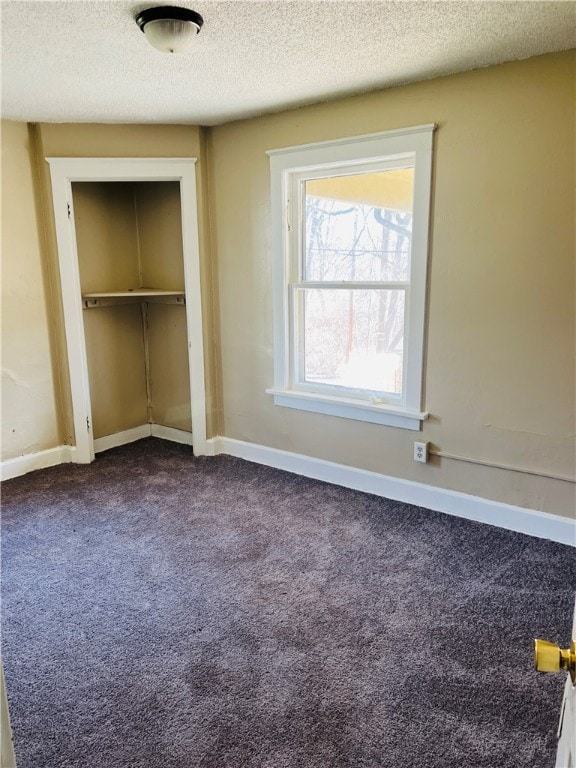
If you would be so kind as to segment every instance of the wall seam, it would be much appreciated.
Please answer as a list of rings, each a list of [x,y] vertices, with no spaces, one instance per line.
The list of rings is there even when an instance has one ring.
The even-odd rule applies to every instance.
[[[69,427],[65,414],[65,404],[64,383],[62,373],[63,368],[67,366],[67,360],[63,360],[60,345],[58,341],[57,316],[55,309],[60,296],[59,287],[50,256],[51,251],[47,229],[48,218],[52,212],[47,200],[45,186],[43,182],[43,172],[44,152],[39,123],[28,123],[28,133],[31,151],[31,161],[35,199],[38,209],[38,223],[40,247],[43,274],[47,284],[46,298],[46,310],[50,352],[52,363],[52,372],[54,379],[54,392],[58,437],[73,443],[74,437]]]
[[[201,150],[204,162],[203,185],[206,218],[207,222],[206,241],[210,267],[210,284],[209,288],[211,305],[210,309],[213,337],[210,341],[213,351],[212,370],[214,379],[213,386],[216,402],[215,435],[223,434],[224,420],[224,408],[221,375],[221,365],[220,352],[221,340],[220,336],[218,280],[218,268],[217,249],[215,245],[215,221],[213,217],[213,209],[211,161],[212,157],[211,147],[212,131],[211,127],[199,127]]]

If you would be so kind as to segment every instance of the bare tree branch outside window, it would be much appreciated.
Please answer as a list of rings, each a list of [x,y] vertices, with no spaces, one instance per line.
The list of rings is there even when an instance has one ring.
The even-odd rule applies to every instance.
[[[307,380],[356,388],[398,393],[402,392],[402,364],[404,333],[404,290],[355,287],[351,284],[349,289],[313,288],[304,290],[304,316],[305,374]],[[304,260],[304,277],[305,281],[368,282],[400,282],[408,280],[412,224],[412,214],[408,212],[307,195],[305,211],[306,221],[306,236]]]

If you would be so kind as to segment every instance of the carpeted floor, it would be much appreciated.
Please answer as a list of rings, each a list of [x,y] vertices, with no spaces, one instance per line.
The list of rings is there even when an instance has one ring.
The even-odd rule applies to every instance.
[[[532,638],[569,641],[576,563],[573,549],[314,481],[228,457],[194,459],[189,448],[149,439],[100,455],[92,466],[66,465],[3,483],[3,653],[19,768],[552,768],[563,676],[543,676],[532,671]]]

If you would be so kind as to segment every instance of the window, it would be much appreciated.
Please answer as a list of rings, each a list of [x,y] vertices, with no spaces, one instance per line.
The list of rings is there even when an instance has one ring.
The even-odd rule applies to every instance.
[[[275,384],[269,391],[278,405],[416,430],[427,416],[422,410],[422,373],[433,125],[270,151],[274,242]]]

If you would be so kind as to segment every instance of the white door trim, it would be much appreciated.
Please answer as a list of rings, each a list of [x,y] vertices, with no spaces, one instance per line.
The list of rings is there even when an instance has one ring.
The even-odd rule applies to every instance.
[[[195,168],[196,158],[47,158],[50,167],[67,347],[76,445],[73,460],[84,463],[93,461],[94,451],[89,384],[73,206],[72,181],[178,181],[180,187],[188,343],[192,422],[195,455],[204,455],[206,451],[206,420],[203,342],[196,181]]]
[[[16,760],[14,751],[13,738],[10,720],[3,668],[1,658],[0,660],[0,761],[0,768],[16,768]]]
[[[557,735],[558,742],[555,768],[569,768],[576,765],[576,685],[573,684],[570,674],[567,674]],[[572,640],[576,643],[576,599],[575,601],[572,630]]]

